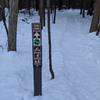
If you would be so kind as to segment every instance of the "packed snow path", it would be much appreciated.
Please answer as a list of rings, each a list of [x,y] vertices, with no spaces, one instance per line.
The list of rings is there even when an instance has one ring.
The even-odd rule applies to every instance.
[[[89,32],[88,34],[90,23],[90,18],[86,17],[88,18],[83,19],[79,16],[77,11],[68,11],[66,12],[58,12],[57,22],[55,26],[54,24],[52,27],[52,39],[54,58],[54,67],[56,66],[55,70],[57,70],[57,73],[60,79],[59,80],[55,86],[55,89],[54,89],[57,93],[59,90],[59,96],[57,96],[55,97],[59,100],[64,97],[64,98],[68,98],[68,100],[90,100],[88,99],[95,100],[99,100],[100,98],[99,93],[100,89],[99,82],[100,84],[100,80],[99,75],[100,77],[99,57],[97,51],[100,51],[99,44],[100,39],[97,41],[95,37],[89,36]],[[61,87],[64,86],[66,87]],[[61,98],[58,97],[60,96]],[[61,31],[62,29],[62,33]],[[62,94],[63,92],[63,96]]]
[[[1,50],[0,53],[0,91],[0,100],[54,100],[100,100],[100,94],[99,96],[100,90],[100,39],[93,34],[95,33],[89,34],[88,32],[90,24],[91,18],[89,17],[84,18],[86,19],[81,18],[81,17],[78,10],[67,10],[65,11],[57,12],[57,20],[56,25],[52,24],[52,32],[51,30],[52,36],[52,40],[53,62],[53,66],[55,74],[55,80],[50,80],[50,74],[48,68],[48,53],[47,28],[44,28],[43,33],[42,31],[43,43],[43,92],[43,96],[39,97],[34,97],[33,94],[33,77],[32,60],[32,56],[31,27],[31,22],[35,22],[39,19],[36,13],[33,18],[29,19],[30,24],[20,21],[23,17],[22,13],[19,15],[18,26],[18,49],[17,53],[9,52],[11,53],[5,53],[7,52]],[[0,43],[3,45],[4,49],[6,44],[5,38],[5,34],[1,34],[3,32],[3,28],[0,32],[0,34],[2,38],[3,36],[2,42],[0,39]],[[27,14],[23,16],[27,17]],[[0,25],[2,26],[2,22]]]

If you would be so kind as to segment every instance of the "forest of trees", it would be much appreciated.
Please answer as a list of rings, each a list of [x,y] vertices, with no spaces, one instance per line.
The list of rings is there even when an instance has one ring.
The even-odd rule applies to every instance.
[[[47,17],[48,37],[49,53],[50,71],[52,75],[52,80],[54,77],[54,73],[52,69],[52,51],[51,46],[52,48],[51,39],[50,18],[50,14],[53,14],[53,23],[56,23],[56,11],[58,10],[67,9],[65,10],[72,9],[80,9],[80,14],[81,14],[83,18],[88,15],[93,16],[91,23],[90,30],[88,31],[93,32],[97,32],[96,35],[98,35],[100,30],[100,0],[0,0],[0,22],[2,19],[7,33],[8,41],[8,51],[17,51],[16,42],[17,44],[17,22],[19,10],[23,9],[27,9],[27,12],[28,10],[30,16],[32,16],[31,13],[30,9],[34,9],[39,13],[40,17],[41,30],[46,24],[45,15],[45,10],[47,10]],[[5,8],[8,8],[9,14],[9,18],[8,27],[7,29],[6,21]]]

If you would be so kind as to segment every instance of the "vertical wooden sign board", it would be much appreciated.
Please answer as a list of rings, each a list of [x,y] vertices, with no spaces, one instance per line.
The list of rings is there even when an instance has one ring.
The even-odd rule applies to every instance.
[[[33,55],[33,62],[34,76],[34,96],[38,96],[42,95],[42,41],[41,30],[40,23],[32,23],[32,41]]]

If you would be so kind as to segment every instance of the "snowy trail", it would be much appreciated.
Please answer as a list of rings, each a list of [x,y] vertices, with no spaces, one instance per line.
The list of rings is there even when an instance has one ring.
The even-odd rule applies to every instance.
[[[100,90],[100,39],[88,33],[91,18],[87,16],[85,19],[82,19],[79,14],[78,10],[66,10],[59,12],[57,12],[57,21],[55,25],[53,24],[51,25],[52,31],[51,29],[52,37],[52,44],[53,62],[53,66],[55,74],[56,75],[55,80],[50,80],[50,74],[48,68],[48,41],[47,28],[45,27],[42,33],[43,43],[43,69],[42,67],[43,73],[43,96],[38,97],[34,97],[33,94],[33,76],[32,55],[32,43],[31,38],[32,40],[31,26],[31,22],[35,22],[39,20],[37,15],[39,14],[35,13],[33,18],[30,18],[26,14],[26,16],[22,14],[19,15],[18,28],[18,41],[17,46],[18,44],[18,50],[15,54],[15,52],[10,52],[8,53],[4,51],[0,51],[0,100],[12,100],[66,100],[100,100],[100,94],[99,96]],[[4,31],[3,27],[0,31],[0,36],[3,37],[0,41],[0,45],[1,43],[6,50],[6,34],[1,33]],[[21,20],[23,17],[28,18],[30,19],[28,19],[29,24],[26,23]],[[1,22],[0,25],[2,26]]]
[[[57,78],[56,83],[52,83],[53,87],[55,91],[53,94],[55,95],[54,93],[59,91],[59,95],[61,98],[55,98],[60,100],[63,98],[67,98],[69,100],[90,100],[88,99],[95,100],[99,100],[100,98],[99,94],[98,94],[100,90],[100,85],[99,87],[100,80],[99,75],[100,77],[100,71],[99,64],[100,60],[98,60],[95,54],[97,54],[93,51],[98,51],[96,47],[95,49],[96,46],[99,47],[99,40],[95,40],[95,38],[90,36],[89,35],[88,31],[89,27],[85,28],[85,31],[81,31],[83,30],[83,26],[84,24],[88,24],[87,26],[89,26],[89,20],[88,18],[84,19],[81,18],[78,14],[78,12],[74,13],[69,11],[65,13],[61,12],[59,16],[57,21],[57,25],[53,25],[52,27],[53,33],[52,31],[53,37],[52,35],[53,51],[53,56],[55,71]],[[63,26],[62,29],[62,33],[60,33],[60,27]],[[65,21],[67,22],[67,24],[63,23],[61,23]],[[63,17],[63,18],[61,21],[60,19]],[[64,89],[62,86],[62,85],[64,85]],[[48,88],[48,85],[45,87]],[[52,94],[52,92],[49,93]],[[58,27],[57,29],[55,28]],[[63,95],[61,94],[64,93]],[[63,88],[63,90],[61,89]],[[76,31],[73,31],[74,30]],[[100,48],[99,49],[100,51]],[[52,89],[52,86],[51,87]]]
[[[96,62],[95,56],[92,51],[93,47],[89,46],[90,42],[89,44],[88,37],[86,41],[86,36],[83,35],[81,31],[82,30],[82,26],[80,26],[80,24],[78,20],[82,20],[77,16],[70,14],[68,14],[68,16],[66,16],[66,21],[70,24],[66,24],[66,29],[64,33],[65,33],[63,37],[62,38],[63,43],[62,44],[62,48],[64,48],[64,51],[63,49],[62,54],[64,62],[64,70],[66,70],[66,73],[63,71],[65,75],[65,80],[67,76],[67,79],[68,83],[71,90],[72,92],[73,90],[73,94],[77,99],[78,100],[89,100],[91,97],[91,100],[99,100],[100,98],[99,94],[98,96],[98,91],[100,91],[100,87],[99,85],[100,81],[99,77],[100,75],[99,70],[100,72],[100,69],[97,63]],[[72,26],[72,22],[74,23]],[[74,29],[75,31],[75,32],[73,31]],[[68,52],[68,56],[67,54]],[[98,68],[98,72],[97,70]]]
[[[57,23],[56,25],[52,25],[52,40],[53,46],[52,44],[53,56],[53,65],[56,77],[56,79],[52,81],[49,80],[50,76],[50,74],[48,68],[48,53],[47,30],[48,29],[44,28],[43,33],[43,58],[43,96],[39,98],[32,98],[32,91],[30,95],[29,90],[25,92],[24,100],[29,100],[27,99],[34,100],[42,100],[50,98],[48,99],[52,100],[61,100],[65,98],[66,98],[69,100],[90,100],[88,99],[95,100],[99,100],[100,98],[99,94],[100,88],[99,84],[100,82],[99,76],[100,76],[99,72],[100,72],[99,64],[95,62],[97,62],[96,54],[95,56],[94,51],[96,50],[94,50],[96,44],[96,47],[99,47],[99,42],[97,45],[97,41],[95,41],[94,37],[89,38],[88,31],[89,27],[89,19],[88,18],[84,19],[82,19],[79,15],[77,11],[73,13],[73,11],[68,11],[64,12],[58,12],[58,17]],[[30,75],[26,75],[28,78],[25,78],[24,82],[26,82]],[[85,28],[84,26],[84,31],[81,30],[83,30],[83,26],[84,24],[88,24]],[[30,87],[26,84],[26,85],[23,83],[24,85]],[[99,50],[97,50],[95,51],[100,51],[100,47]],[[65,21],[68,23],[63,23]],[[91,44],[94,42],[95,42],[95,44]],[[27,70],[28,70],[28,68],[24,69]]]

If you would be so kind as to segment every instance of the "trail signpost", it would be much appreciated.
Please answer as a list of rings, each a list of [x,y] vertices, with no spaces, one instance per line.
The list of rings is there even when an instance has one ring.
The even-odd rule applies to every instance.
[[[32,23],[32,44],[33,58],[33,62],[34,76],[34,96],[37,96],[42,95],[42,41],[41,30],[40,23]]]

